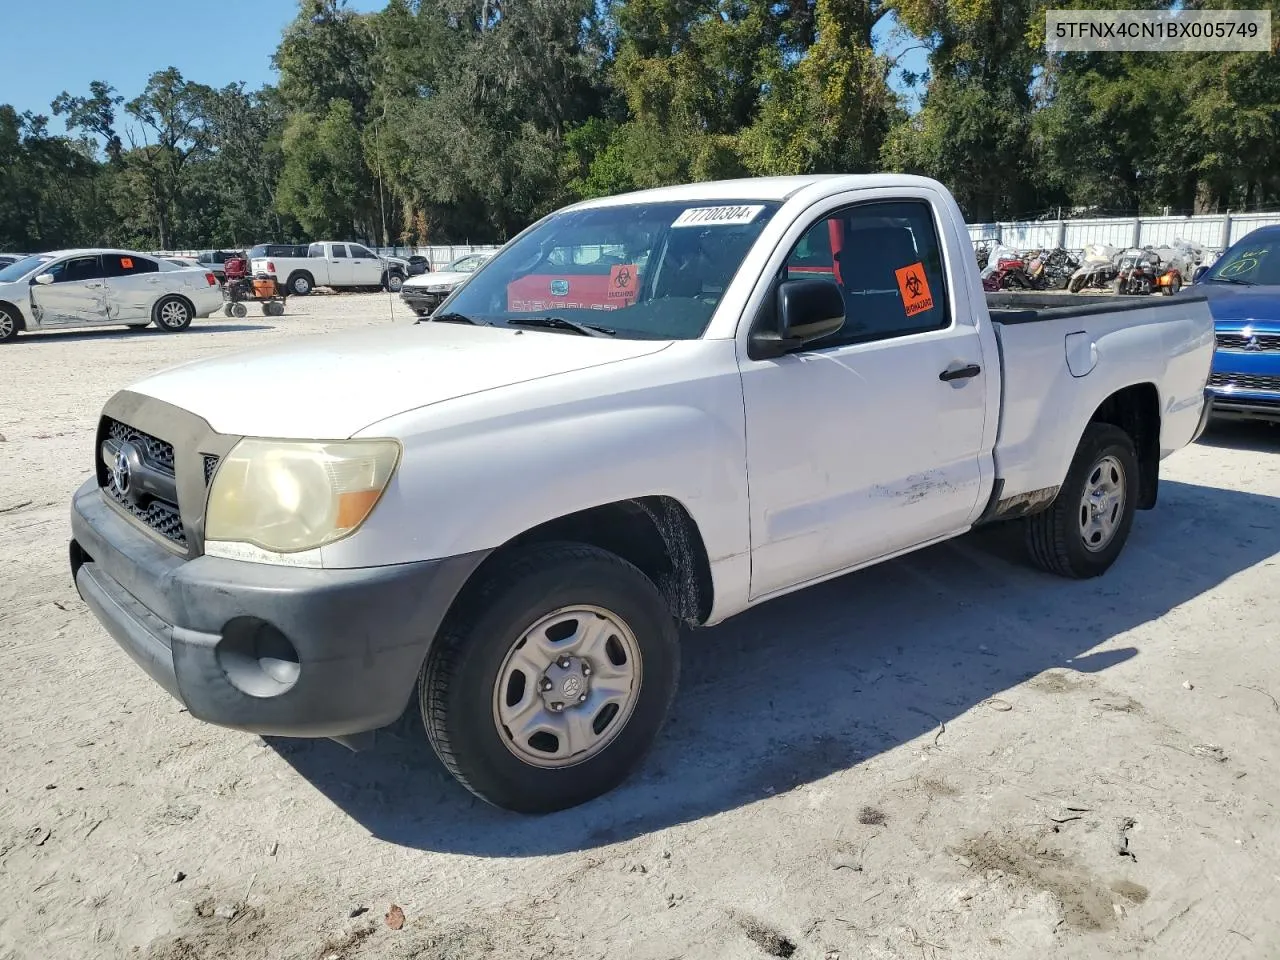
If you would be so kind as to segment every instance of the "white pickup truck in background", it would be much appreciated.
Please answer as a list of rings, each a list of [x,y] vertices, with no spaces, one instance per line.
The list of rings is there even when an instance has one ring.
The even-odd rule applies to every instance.
[[[925,178],[884,175],[795,177],[692,184],[587,201],[549,215],[511,241],[418,326],[303,339],[181,366],[116,393],[100,418],[93,475],[73,497],[71,566],[80,594],[119,644],[198,719],[263,734],[332,737],[358,749],[418,697],[428,738],[447,768],[478,797],[513,810],[546,812],[578,804],[620,784],[655,740],[677,688],[680,624],[711,625],[775,597],[1002,520],[1023,523],[1031,560],[1057,575],[1080,578],[1103,574],[1121,553],[1137,511],[1155,507],[1161,459],[1194,440],[1205,423],[1214,326],[1204,299],[1071,297],[986,299],[960,209],[942,185]]]
[[[380,256],[358,242],[319,242],[308,245],[305,257],[271,257],[266,245],[249,250],[251,275],[265,274],[276,278],[290,296],[307,296],[317,286],[341,289],[380,288],[398,292],[403,282],[411,274],[408,260]]]

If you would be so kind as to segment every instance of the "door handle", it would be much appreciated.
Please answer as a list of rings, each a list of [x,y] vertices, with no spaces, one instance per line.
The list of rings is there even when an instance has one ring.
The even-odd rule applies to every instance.
[[[981,367],[976,364],[969,364],[965,366],[956,368],[949,368],[938,375],[941,381],[948,382],[954,380],[972,378],[978,376],[981,372]]]
[[[100,288],[104,285],[100,283],[86,283],[85,286],[86,289],[95,289]]]

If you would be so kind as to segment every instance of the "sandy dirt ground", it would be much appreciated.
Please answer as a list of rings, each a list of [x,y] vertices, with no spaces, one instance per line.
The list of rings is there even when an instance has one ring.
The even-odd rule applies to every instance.
[[[1023,567],[1005,531],[984,532],[771,603],[726,624],[686,635],[682,693],[658,747],[636,778],[608,797],[564,814],[529,819],[490,809],[453,784],[410,725],[362,755],[327,742],[272,741],[196,723],[117,648],[79,600],[67,574],[68,499],[91,467],[95,417],[112,391],[168,365],[291,337],[413,320],[386,295],[291,299],[288,317],[200,320],[184,335],[113,330],[26,336],[0,348],[0,716],[4,741],[0,802],[0,957],[171,960],[418,958],[422,960],[844,958],[1186,957],[1207,960],[1280,956],[1280,666],[1277,552],[1280,547],[1280,430],[1225,427],[1167,461],[1158,509],[1140,514],[1126,552],[1106,578],[1077,584]]]

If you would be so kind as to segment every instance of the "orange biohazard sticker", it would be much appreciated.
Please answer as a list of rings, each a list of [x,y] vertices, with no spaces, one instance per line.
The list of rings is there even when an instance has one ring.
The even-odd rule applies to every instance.
[[[910,317],[933,308],[934,303],[922,263],[917,262],[906,267],[897,269],[895,273],[906,316]]]
[[[134,264],[132,259],[127,257],[120,257],[120,264],[121,268],[126,269],[132,269]]]
[[[609,275],[607,299],[616,299],[629,300],[635,298],[638,285],[638,273],[636,264],[626,264],[612,266]]]

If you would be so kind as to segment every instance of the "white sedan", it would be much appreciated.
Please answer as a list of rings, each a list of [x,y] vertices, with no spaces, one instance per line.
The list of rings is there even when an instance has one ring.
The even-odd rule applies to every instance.
[[[137,329],[151,324],[169,333],[185,330],[195,318],[208,316],[223,307],[222,293],[216,277],[204,268],[189,268],[132,251],[96,249],[82,249],[32,255],[0,269],[0,343],[13,340],[21,331],[37,331],[121,324]]]

